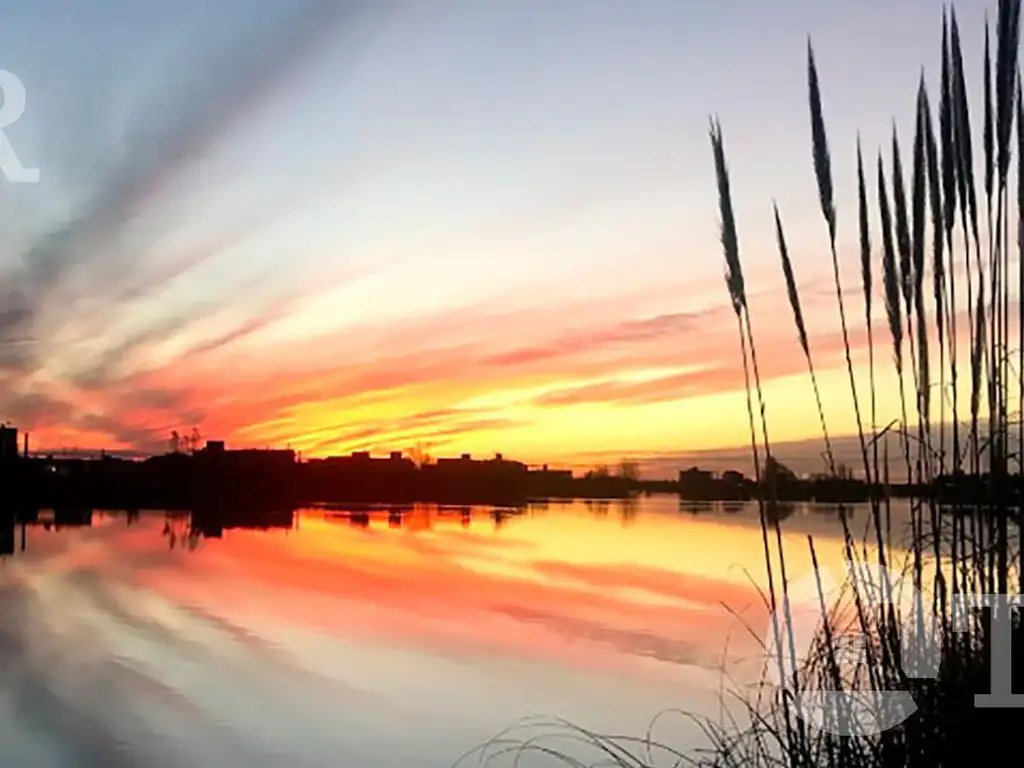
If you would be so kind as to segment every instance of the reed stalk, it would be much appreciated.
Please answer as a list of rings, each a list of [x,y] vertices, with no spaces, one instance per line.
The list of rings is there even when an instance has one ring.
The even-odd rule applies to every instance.
[[[779,671],[789,690],[779,698],[746,700],[744,715],[725,724],[701,721],[712,747],[693,756],[667,753],[660,763],[629,739],[584,734],[610,765],[653,768],[657,765],[694,765],[722,768],[829,765],[843,768],[977,766],[986,755],[1020,750],[1015,718],[975,707],[974,695],[989,691],[992,636],[984,613],[957,611],[956,600],[1024,586],[1024,555],[1019,530],[1024,471],[1024,313],[1019,311],[1024,285],[1024,109],[1018,65],[1021,0],[997,0],[994,46],[986,17],[983,62],[982,124],[984,217],[979,216],[969,102],[959,24],[954,9],[943,10],[936,132],[925,77],[918,83],[908,205],[899,137],[894,127],[888,173],[882,150],[877,153],[875,212],[871,210],[859,137],[856,156],[859,239],[871,402],[870,451],[862,422],[840,277],[836,204],[818,73],[812,46],[808,43],[807,66],[812,158],[821,210],[827,226],[836,299],[870,511],[875,552],[852,546],[849,508],[837,509],[851,571],[843,596],[831,603],[818,580],[819,633],[797,674],[785,549],[778,515],[769,520],[768,507],[777,502],[768,417],[742,268],[725,148],[719,123],[712,119],[710,134],[717,185],[726,288],[736,318],[758,495],[757,503],[767,586],[765,598]],[[918,710],[895,728],[842,735],[807,725],[805,703],[823,688],[855,695],[866,679],[877,697],[878,686],[910,692]],[[876,266],[891,344],[899,407],[900,453],[906,481],[917,493],[909,503],[907,537],[896,528],[888,440],[880,445],[878,404],[872,314]],[[826,419],[812,348],[813,342],[778,207],[774,208],[774,229],[793,321],[815,395],[830,472],[836,468],[835,440]],[[896,602],[887,569],[902,566],[918,590],[912,606]],[[865,653],[851,665],[844,662],[842,641],[851,634],[868,641]],[[942,662],[934,670],[913,662],[927,640]],[[1016,214],[1018,277],[1011,281],[1011,224]],[[938,380],[938,436],[933,436],[932,380]],[[1017,621],[1012,636],[1013,652],[1024,652],[1024,632]],[[828,712],[828,723],[842,723],[853,707]],[[916,405],[913,424],[905,402],[911,386]],[[871,246],[871,220],[879,226],[877,254]],[[969,401],[969,425],[962,425],[963,397]],[[1009,183],[1015,142],[1017,184]],[[807,541],[815,566],[820,542]],[[930,268],[931,303],[924,297]],[[1011,327],[1011,308],[1017,308],[1016,328]],[[966,392],[960,376],[968,365]],[[1010,411],[1016,398],[1016,425]]]

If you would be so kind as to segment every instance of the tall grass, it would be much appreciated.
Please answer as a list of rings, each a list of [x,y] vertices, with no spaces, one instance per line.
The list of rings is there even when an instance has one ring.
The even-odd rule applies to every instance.
[[[797,658],[785,551],[779,520],[768,514],[774,496],[770,472],[757,478],[765,490],[759,503],[767,592],[764,600],[772,618],[769,663],[781,696],[747,700],[743,720],[703,724],[712,748],[688,755],[650,749],[651,743],[573,731],[598,750],[601,764],[638,767],[686,764],[713,766],[953,766],[978,763],[991,754],[1020,754],[1019,710],[976,709],[974,695],[990,691],[993,638],[988,611],[959,609],[982,594],[1024,591],[1024,552],[1019,544],[1020,500],[1024,470],[1024,314],[1020,310],[1024,282],[1024,107],[1018,61],[1021,0],[998,0],[994,53],[987,19],[985,24],[982,158],[975,158],[966,71],[955,9],[943,10],[938,95],[933,101],[924,75],[917,88],[907,194],[902,143],[894,124],[891,144],[877,155],[874,211],[859,137],[856,145],[857,217],[871,409],[868,433],[862,418],[837,248],[838,216],[820,78],[811,44],[806,51],[812,165],[830,249],[836,301],[865,481],[886,485],[891,474],[887,444],[877,422],[880,385],[876,370],[873,307],[878,271],[900,408],[893,429],[899,437],[903,475],[924,490],[911,502],[908,532],[893,531],[890,493],[869,494],[870,546],[855,547],[846,511],[840,513],[849,572],[841,595],[830,595],[818,581],[818,628],[811,651]],[[758,370],[754,326],[748,305],[723,130],[713,119],[710,134],[717,184],[726,284],[735,315],[746,386],[751,446],[755,467],[768,466],[772,456],[766,400]],[[778,207],[773,214],[779,255],[797,337],[806,361],[831,469],[835,464],[799,290]],[[877,690],[901,691],[912,697],[916,711],[887,721],[908,699],[882,700]],[[850,634],[864,640],[863,652],[850,662],[843,649]],[[983,162],[984,222],[980,222],[975,163]],[[1015,626],[1012,644],[1023,666],[1024,634]],[[1013,151],[1017,151],[1016,185],[1011,184]],[[807,540],[812,561],[817,562],[814,540]],[[1024,692],[1016,673],[1011,682],[1015,691]],[[585,764],[556,751],[570,765]]]
[[[994,57],[987,20],[984,45],[983,144],[985,224],[979,222],[967,80],[955,11],[943,16],[938,133],[924,76],[918,86],[908,200],[900,138],[894,125],[888,179],[884,154],[879,152],[877,194],[882,288],[901,410],[898,424],[906,476],[927,491],[912,501],[905,571],[914,588],[910,602],[892,598],[889,565],[900,544],[881,520],[890,513],[888,494],[870,496],[874,551],[847,549],[851,574],[844,603],[820,601],[819,631],[813,651],[787,682],[787,698],[800,704],[823,690],[843,692],[835,701],[856,707],[866,679],[873,691],[879,682],[915,697],[917,712],[885,729],[878,699],[866,700],[872,720],[841,720],[837,710],[797,733],[773,708],[752,714],[746,740],[720,739],[702,761],[712,765],[955,765],[977,760],[990,749],[1018,750],[1019,733],[1009,725],[1014,711],[976,710],[973,695],[990,690],[992,635],[988,612],[958,610],[970,598],[1019,588],[1024,578],[1018,532],[1022,467],[1024,324],[1019,311],[1024,275],[1010,285],[1012,215],[1020,233],[1024,214],[1024,130],[1018,63],[1021,0],[998,2]],[[853,356],[846,331],[835,245],[836,227],[819,79],[811,52],[808,77],[813,167],[828,227],[838,305],[848,367]],[[873,251],[867,188],[859,139],[856,149],[862,288],[871,348]],[[970,391],[970,440],[961,446],[958,321],[966,321]],[[789,254],[780,246],[783,271],[801,345],[806,356],[808,345]],[[852,664],[842,664],[840,635],[851,632],[867,640],[867,650]],[[861,433],[866,480],[889,474],[874,449],[869,456]],[[1016,137],[1018,161],[1015,210],[1011,210],[1011,161]],[[878,386],[872,348],[868,373],[874,403]],[[946,456],[947,405],[952,414],[952,456]],[[850,393],[859,427],[859,406],[851,366]],[[932,421],[932,403],[938,399],[938,436]],[[873,414],[871,446],[878,446],[877,422]],[[913,389],[913,413],[908,413],[907,386]],[[1018,308],[1015,338],[1010,310]],[[1018,238],[1016,258],[1018,262],[1024,239]],[[1015,627],[1014,648],[1023,645]],[[771,553],[784,563],[785,551]]]

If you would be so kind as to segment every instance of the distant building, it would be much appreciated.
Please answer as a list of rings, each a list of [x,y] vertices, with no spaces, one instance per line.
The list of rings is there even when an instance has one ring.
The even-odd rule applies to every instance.
[[[539,469],[531,469],[528,474],[528,488],[531,496],[536,498],[567,497],[574,495],[575,482],[572,470],[557,470],[551,469],[545,464]]]
[[[291,449],[239,449],[227,450],[224,440],[211,440],[206,443],[205,450],[199,453],[204,453],[209,458],[216,458],[220,464],[234,470],[244,470],[257,471],[265,469],[280,469],[296,464],[296,452]]]
[[[458,458],[446,457],[438,458],[436,464],[440,466],[446,466],[467,465],[474,460],[471,453],[462,453]],[[477,459],[475,463],[481,463]]]
[[[455,473],[460,475],[489,476],[526,475],[528,471],[527,466],[521,462],[506,460],[501,453],[497,453],[493,459],[485,460],[473,459],[471,454],[465,453],[458,458],[438,458],[435,467],[440,473]]]
[[[699,469],[698,467],[692,467],[686,470],[680,470],[678,474],[679,482],[706,483],[714,479],[714,475],[711,471]]]
[[[256,471],[282,469],[288,468],[296,464],[295,451],[290,449],[243,449],[241,450],[225,450],[222,455],[227,465],[234,469]]]
[[[387,458],[374,457],[367,451],[356,451],[347,456],[331,456],[321,459],[311,459],[306,463],[312,467],[329,468],[333,471],[345,472],[374,473],[380,472],[393,473],[397,471],[412,471],[416,469],[415,463],[399,451],[392,451]]]
[[[544,464],[538,469],[530,470],[530,475],[539,479],[550,480],[573,480],[573,472],[569,469],[550,469],[548,465]]]
[[[529,472],[526,464],[505,459],[500,453],[492,459],[482,460],[474,459],[468,453],[456,458],[441,458],[434,464],[423,467],[424,477],[436,498],[452,503],[465,499],[492,500],[497,503],[520,501],[526,498]]]
[[[735,501],[749,499],[753,491],[754,483],[747,478],[740,472],[733,470],[729,470],[722,473],[720,480],[721,491],[720,495],[723,500]]]
[[[162,480],[171,487],[182,484],[204,504],[281,504],[294,503],[298,491],[297,482],[298,468],[295,451],[291,449],[227,449],[223,440],[210,440],[203,449],[191,454],[168,454],[164,461],[176,460],[177,466],[168,465]]]
[[[418,486],[418,471],[415,462],[398,451],[391,451],[387,457],[374,457],[367,451],[358,451],[346,456],[330,456],[325,458],[308,460],[301,467],[303,490],[314,498],[327,501],[365,502],[386,499],[397,501],[411,501],[415,499]]]
[[[696,467],[692,467],[688,469],[679,471],[678,477],[679,491],[680,496],[688,499],[703,500],[712,498],[715,490],[715,477],[710,471],[702,470]]]
[[[19,454],[18,435],[18,429],[9,425],[2,425],[0,428],[0,459],[6,459],[17,458]]]

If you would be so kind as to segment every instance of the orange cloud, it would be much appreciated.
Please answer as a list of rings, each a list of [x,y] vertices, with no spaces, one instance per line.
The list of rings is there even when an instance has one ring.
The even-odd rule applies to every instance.
[[[744,444],[747,438],[743,419],[716,435],[717,444],[687,442],[694,436],[673,426],[694,413],[713,407],[742,413],[744,382],[732,310],[722,301],[679,311],[681,286],[657,286],[553,306],[514,296],[501,305],[478,303],[419,317],[346,327],[311,336],[275,339],[276,329],[303,305],[309,290],[296,292],[271,309],[185,346],[169,362],[78,381],[36,377],[33,389],[8,400],[9,410],[22,426],[35,431],[37,446],[104,447],[115,450],[163,450],[169,432],[198,426],[204,435],[223,437],[238,445],[290,444],[310,455],[348,451],[406,449],[420,443],[435,452],[525,449],[529,460],[560,462],[603,449],[639,455],[664,453],[669,442],[680,451]],[[805,377],[806,369],[782,292],[773,289],[752,295],[760,374],[765,385]],[[812,329],[812,350],[821,379],[845,366],[844,347],[826,286],[812,285],[805,293],[805,314]],[[595,447],[595,423],[616,418],[610,408],[621,414],[647,414],[631,434],[614,425]],[[174,324],[129,338],[125,344],[146,359],[150,345],[161,341],[161,331],[173,332]],[[801,422],[787,422],[787,436],[800,437],[817,433],[817,419],[802,411]],[[867,336],[861,324],[850,328],[855,365],[864,367]],[[876,327],[876,358],[882,370],[890,353],[884,327]],[[573,438],[585,417],[590,425]]]

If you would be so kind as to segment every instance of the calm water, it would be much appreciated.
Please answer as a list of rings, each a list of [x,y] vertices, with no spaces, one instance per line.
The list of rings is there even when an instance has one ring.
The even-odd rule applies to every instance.
[[[754,678],[761,662],[743,623],[762,635],[766,618],[750,580],[763,581],[761,536],[753,510],[680,506],[674,497],[654,497],[631,503],[534,505],[521,514],[497,519],[488,508],[468,514],[423,506],[406,515],[400,528],[383,510],[362,521],[327,511],[302,511],[291,529],[263,531],[230,529],[219,539],[188,540],[188,518],[145,512],[130,524],[124,515],[95,513],[91,528],[28,528],[27,550],[0,561],[0,764],[40,767],[157,765],[162,766],[449,766],[464,752],[529,715],[558,716],[598,731],[642,735],[651,719],[666,708],[716,715],[719,692]],[[810,567],[806,534],[813,533],[825,559],[837,554],[835,517],[826,510],[800,506],[785,522],[793,574]],[[664,720],[655,735],[679,747],[699,743],[693,728],[676,718]],[[723,665],[737,683],[724,681]]]

